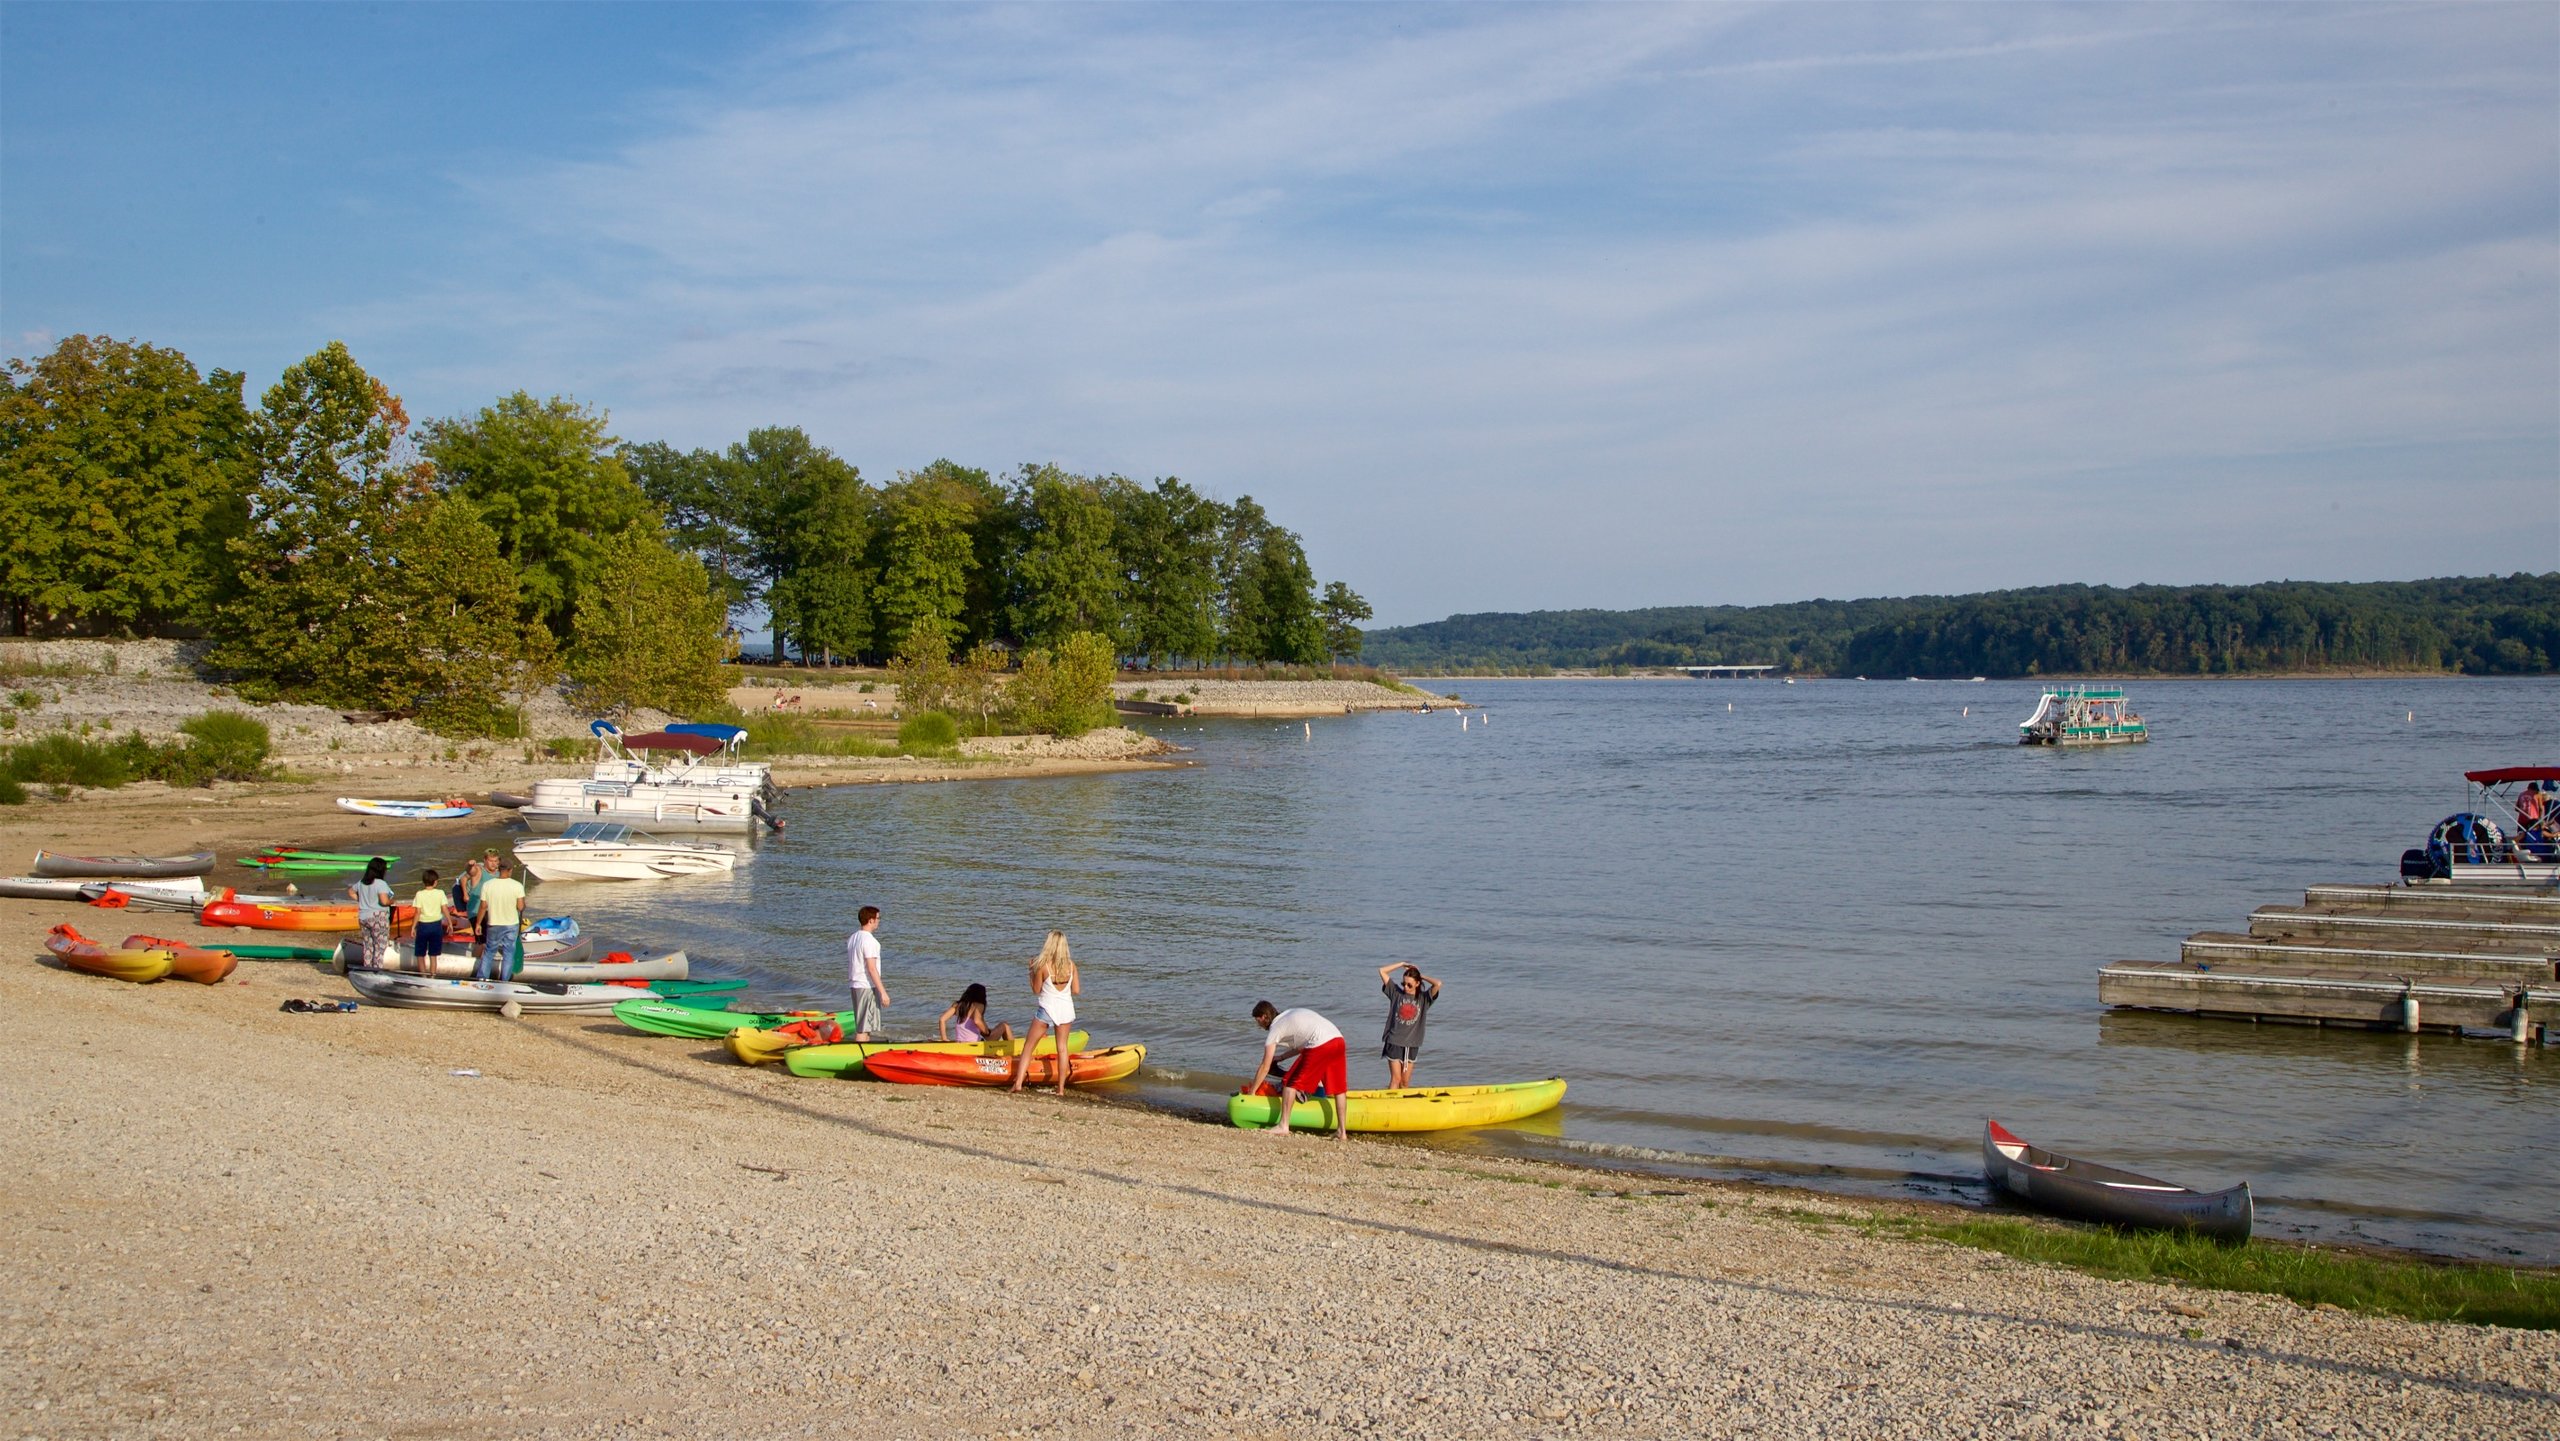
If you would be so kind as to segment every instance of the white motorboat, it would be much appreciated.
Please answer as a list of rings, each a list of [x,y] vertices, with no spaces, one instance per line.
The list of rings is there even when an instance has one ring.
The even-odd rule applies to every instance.
[[[571,879],[636,880],[730,872],[738,859],[736,850],[712,843],[661,840],[608,820],[573,823],[559,837],[538,837],[517,842],[513,852],[529,873],[544,881]]]
[[[697,786],[662,786],[569,780],[544,780],[536,784],[531,804],[516,813],[533,832],[556,834],[575,823],[604,821],[649,826],[656,829],[748,834],[761,822],[775,825],[763,801],[749,792]]]

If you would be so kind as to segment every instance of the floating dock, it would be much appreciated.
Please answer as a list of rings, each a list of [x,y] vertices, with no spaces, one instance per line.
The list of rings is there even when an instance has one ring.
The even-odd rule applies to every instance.
[[[2560,1043],[2560,891],[2456,889],[2440,885],[2319,885],[2306,889],[2303,906],[2264,906],[2251,914],[2246,933],[2205,931],[2189,937],[2175,962],[2119,961],[2100,968],[2099,989],[2103,1004],[2267,1023],[2488,1035],[2518,1043]]]

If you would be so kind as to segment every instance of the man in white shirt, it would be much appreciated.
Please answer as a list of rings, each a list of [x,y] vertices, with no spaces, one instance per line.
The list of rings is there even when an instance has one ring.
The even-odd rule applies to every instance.
[[[853,1041],[868,1041],[874,1031],[884,1030],[883,1013],[890,1000],[880,972],[881,950],[876,934],[881,914],[878,906],[864,905],[858,911],[858,928],[848,939],[849,975],[852,1005],[856,1018]]]
[[[1288,1135],[1292,1110],[1302,1096],[1331,1097],[1335,1138],[1347,1139],[1346,1114],[1341,1098],[1347,1090],[1347,1051],[1340,1029],[1312,1009],[1298,1008],[1282,1011],[1265,999],[1255,1004],[1252,1017],[1269,1034],[1259,1068],[1242,1090],[1251,1095],[1264,1086],[1276,1060],[1291,1064],[1283,1080],[1276,1125],[1270,1128],[1271,1135]]]

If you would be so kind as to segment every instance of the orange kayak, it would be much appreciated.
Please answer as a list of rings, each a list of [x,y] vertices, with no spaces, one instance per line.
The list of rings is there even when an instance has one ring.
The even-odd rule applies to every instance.
[[[352,932],[358,929],[356,905],[349,903],[270,904],[239,901],[226,889],[219,898],[207,901],[197,913],[200,925],[219,927],[229,926],[271,930]],[[394,934],[405,934],[414,927],[416,913],[414,905],[395,905],[391,918]]]
[[[171,954],[173,965],[170,974],[176,978],[203,984],[217,984],[228,977],[238,966],[238,957],[226,951],[201,949],[181,943],[165,941],[145,936],[128,936],[122,944],[126,950],[162,950]]]
[[[864,1069],[876,1078],[907,1084],[958,1086],[1002,1086],[1009,1083],[1013,1058],[970,1053],[954,1054],[907,1050],[873,1052],[865,1058]],[[1133,1044],[1072,1055],[1067,1084],[1078,1085],[1121,1079],[1135,1072],[1144,1059],[1145,1046]],[[1025,1085],[1055,1085],[1057,1077],[1054,1052],[1032,1057]]]
[[[157,981],[171,974],[174,967],[173,953],[163,950],[110,950],[84,937],[73,927],[66,924],[52,927],[46,943],[47,950],[69,968],[122,980],[137,982]]]

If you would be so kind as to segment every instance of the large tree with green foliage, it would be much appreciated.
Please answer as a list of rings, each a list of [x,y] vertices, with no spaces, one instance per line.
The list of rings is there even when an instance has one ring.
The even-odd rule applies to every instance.
[[[728,452],[733,514],[747,539],[753,567],[763,583],[777,651],[790,646],[804,655],[852,656],[866,650],[872,638],[871,574],[867,563],[877,498],[856,469],[792,426],[757,429]]]
[[[744,525],[736,492],[736,472],[727,455],[706,448],[682,452],[660,441],[625,445],[619,454],[625,470],[661,515],[668,543],[700,559],[727,614],[759,600],[763,584],[755,565],[751,539]]]
[[[236,674],[243,695],[402,712],[457,731],[490,729],[541,642],[521,626],[516,572],[499,553],[496,536],[465,499],[435,491],[431,466],[417,456],[400,399],[356,363],[342,343],[334,342],[285,372],[250,423],[248,439],[259,470],[245,531],[230,544],[238,588],[220,614],[210,662]]]
[[[1011,569],[1011,617],[1015,635],[1026,646],[1050,648],[1076,632],[1098,632],[1117,640],[1123,618],[1119,564],[1113,548],[1113,517],[1097,482],[1048,465],[1025,467],[1015,483],[1012,502],[1023,538]]]
[[[1324,631],[1326,650],[1337,663],[1344,657],[1357,658],[1362,650],[1364,637],[1359,623],[1373,617],[1373,611],[1369,604],[1345,583],[1337,580],[1327,584],[1318,603],[1318,615]]]
[[[199,625],[227,570],[224,546],[241,529],[249,467],[240,375],[218,370],[203,378],[183,353],[145,344],[84,335],[69,337],[32,364],[20,358],[0,368],[0,570],[0,615],[9,631],[23,634],[54,619],[131,633]]]
[[[1113,514],[1114,548],[1126,597],[1129,651],[1151,665],[1204,659],[1218,650],[1219,593],[1216,563],[1225,509],[1176,478],[1163,478],[1147,489],[1124,481],[1104,490]]]
[[[1325,660],[1325,632],[1316,612],[1315,580],[1298,536],[1270,521],[1265,511],[1247,495],[1227,507],[1227,521],[1216,558],[1222,594],[1220,647],[1231,657],[1259,663],[1315,664]]]
[[[705,568],[695,556],[672,549],[654,525],[636,521],[605,541],[598,580],[581,591],[566,663],[573,703],[586,709],[619,713],[641,705],[686,715],[705,711],[726,696],[720,666],[729,657],[725,609]]]
[[[500,539],[502,551],[519,570],[525,610],[566,642],[580,592],[597,581],[609,539],[650,514],[650,503],[624,469],[605,415],[560,396],[541,401],[520,390],[469,417],[430,422],[421,428],[423,454],[436,466],[439,484],[469,498]]]
[[[919,623],[932,622],[950,639],[962,636],[976,558],[975,534],[986,493],[970,482],[967,472],[943,460],[921,471],[905,474],[881,492],[882,527],[879,536],[879,580],[876,594],[879,649],[900,652],[909,634]]]

